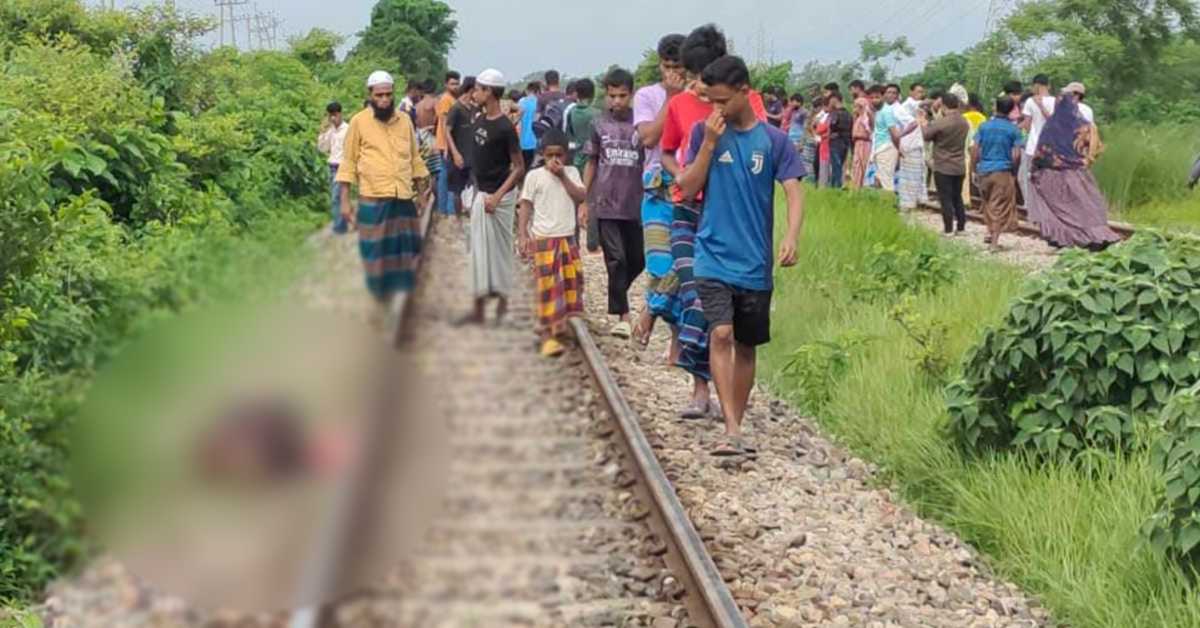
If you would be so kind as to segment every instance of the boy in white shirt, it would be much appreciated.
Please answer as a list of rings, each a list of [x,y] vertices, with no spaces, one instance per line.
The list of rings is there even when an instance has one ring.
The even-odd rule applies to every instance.
[[[542,167],[531,171],[525,178],[518,206],[518,233],[520,252],[526,257],[532,256],[537,294],[536,303],[539,331],[542,339],[541,354],[546,357],[561,355],[565,349],[558,339],[565,333],[567,317],[583,314],[583,276],[577,236],[578,226],[587,223],[586,206],[581,205],[587,196],[578,169],[566,164],[570,140],[560,129],[549,129],[541,139]]]
[[[1033,78],[1033,95],[1025,101],[1022,111],[1022,128],[1028,131],[1025,147],[1018,175],[1018,180],[1028,217],[1031,222],[1037,223],[1041,221],[1044,213],[1041,203],[1030,183],[1033,158],[1036,152],[1040,134],[1050,116],[1053,115],[1056,100],[1050,93],[1049,77],[1041,73]]]
[[[340,184],[335,181],[336,175],[344,154],[344,147],[349,125],[343,118],[342,107],[337,101],[331,103],[326,107],[327,117],[323,122],[321,132],[318,138],[318,151],[328,156],[328,165],[330,170],[331,202],[333,221],[332,231],[337,234],[343,234],[347,232],[347,224],[340,211]]]

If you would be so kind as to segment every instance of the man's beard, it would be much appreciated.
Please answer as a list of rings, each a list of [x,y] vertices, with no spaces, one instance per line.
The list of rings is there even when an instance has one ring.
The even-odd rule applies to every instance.
[[[387,122],[394,116],[395,110],[395,106],[394,101],[385,108],[379,106],[372,102],[371,103],[371,107],[376,118],[381,121]]]
[[[883,109],[884,103],[881,101],[877,103],[873,103],[873,106],[876,111],[879,111]]]

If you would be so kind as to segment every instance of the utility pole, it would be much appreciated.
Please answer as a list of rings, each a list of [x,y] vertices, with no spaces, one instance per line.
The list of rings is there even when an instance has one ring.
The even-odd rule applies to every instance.
[[[248,4],[250,0],[213,0],[219,11],[219,41],[221,46],[224,46],[226,42],[226,30],[228,25],[228,31],[230,38],[230,45],[237,48],[237,33],[239,22],[244,18],[237,16],[237,9]],[[251,42],[247,41],[247,45]]]
[[[1011,0],[989,0],[983,41],[985,46],[989,46],[991,38],[998,28],[1002,18],[1006,14],[1010,4]],[[986,50],[987,62],[981,75],[977,93],[982,94],[989,80],[994,69],[994,61],[997,55],[993,50]]]

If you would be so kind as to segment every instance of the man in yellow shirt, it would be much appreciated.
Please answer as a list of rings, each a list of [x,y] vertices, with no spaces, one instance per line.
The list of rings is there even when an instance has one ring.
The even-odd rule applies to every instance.
[[[396,292],[411,292],[415,281],[415,268],[422,248],[417,207],[414,200],[428,185],[429,171],[419,153],[414,126],[409,116],[396,110],[393,78],[386,71],[375,71],[368,79],[369,106],[351,119],[336,180],[340,185],[341,214],[350,224],[358,226],[360,255],[364,264],[367,288],[382,307],[386,307]],[[358,187],[358,214],[351,213],[350,188],[353,183]]]
[[[435,149],[442,155],[444,167],[438,172],[436,194],[436,207],[445,214],[452,215],[456,213],[456,206],[449,191],[448,176],[449,165],[453,164],[447,141],[447,120],[450,110],[457,101],[460,95],[461,75],[455,71],[448,71],[445,76],[443,92],[437,102],[435,110],[436,118],[436,128]]]

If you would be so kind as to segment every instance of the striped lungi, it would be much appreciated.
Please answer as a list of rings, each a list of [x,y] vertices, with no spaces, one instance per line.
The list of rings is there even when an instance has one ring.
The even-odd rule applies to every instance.
[[[674,213],[673,203],[667,198],[670,176],[667,172],[655,169],[644,174],[644,186],[647,190],[642,202],[642,219],[645,260],[645,266],[649,279],[646,297],[646,304],[652,315],[661,318],[669,324],[675,324],[678,312],[677,283],[674,276],[671,246],[671,225]]]
[[[442,171],[444,167],[444,161],[441,152],[436,149],[436,134],[433,128],[417,129],[417,135],[419,154],[425,162],[428,170],[432,175]]]
[[[899,199],[899,206],[903,209],[915,209],[919,203],[926,198],[924,149],[917,133],[917,141],[909,141],[915,136],[909,135],[902,139],[898,171],[898,181],[897,192]]]
[[[674,273],[678,283],[677,293],[680,308],[676,324],[681,351],[676,365],[693,374],[706,380],[710,379],[708,343],[708,322],[704,315],[693,272],[695,239],[701,212],[698,208],[680,204],[675,206],[671,234],[671,246]]]
[[[560,328],[570,314],[583,314],[584,300],[583,270],[576,236],[563,237],[535,238],[534,267],[537,295],[536,307],[539,324],[544,328],[553,329]]]
[[[357,211],[360,255],[364,265],[367,288],[376,299],[383,301],[390,299],[395,292],[411,292],[415,282],[415,271],[422,249],[419,218],[416,206],[411,199],[370,199],[360,198]]]
[[[472,295],[477,298],[489,296],[506,296],[512,293],[514,271],[513,226],[517,196],[517,190],[512,190],[502,198],[494,212],[488,214],[485,210],[485,198],[489,195],[472,187],[464,193],[464,199],[469,199],[470,217],[468,236],[469,257],[468,272]]]

